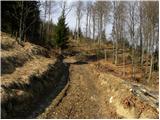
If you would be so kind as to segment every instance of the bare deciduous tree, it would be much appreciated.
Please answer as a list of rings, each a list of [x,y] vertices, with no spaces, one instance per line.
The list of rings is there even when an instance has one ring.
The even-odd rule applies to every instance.
[[[135,31],[136,27],[135,29],[136,23],[135,19],[136,17],[136,2],[135,2],[131,1],[133,2],[128,2],[128,26],[130,38],[132,45],[132,79],[135,79],[135,48],[136,50],[135,45],[136,41],[135,40],[135,33],[136,29]]]
[[[146,28],[149,34],[148,39],[149,37],[148,42],[148,54],[150,54],[150,62],[149,73],[148,82],[150,81],[152,74],[153,63],[154,58],[153,54],[155,50],[155,39],[157,39],[156,35],[158,31],[157,30],[157,26],[159,23],[159,16],[158,18],[159,14],[158,8],[159,4],[158,1],[153,2],[149,1],[147,2],[145,2],[144,5],[145,9],[144,7],[144,13],[146,17],[146,21],[145,23],[147,24]],[[148,56],[149,58],[149,55]]]
[[[108,1],[96,1],[95,3],[95,7],[97,19],[98,31],[98,40],[99,44],[101,44],[102,34],[103,29],[105,31],[106,26],[105,26],[107,21],[105,20],[108,20],[111,7],[111,3]]]
[[[77,29],[76,27],[78,34],[78,36],[76,37],[80,38],[80,32],[81,26],[80,28],[81,21],[83,14],[84,9],[85,11],[84,6],[84,5],[83,1],[78,1],[74,4],[77,4],[75,6],[76,10],[75,11],[77,18]]]

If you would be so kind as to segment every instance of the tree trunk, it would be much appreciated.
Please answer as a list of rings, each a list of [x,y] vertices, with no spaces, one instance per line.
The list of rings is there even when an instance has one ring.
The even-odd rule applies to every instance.
[[[140,62],[141,62],[141,68],[143,67],[143,38],[142,38],[142,6],[140,5]],[[141,4],[141,3],[140,3]]]
[[[105,58],[105,62],[107,60],[106,49],[104,50]]]
[[[102,17],[103,17],[101,13],[100,18],[100,37],[99,35],[100,43],[100,47],[101,45],[102,35],[103,23]]]
[[[118,62],[118,40],[116,40],[116,45],[115,58],[115,63],[117,66]]]
[[[21,1],[21,5],[22,9],[20,17],[20,21],[19,34],[19,44],[22,40],[23,34],[22,26],[23,28],[23,1]]]
[[[148,84],[150,80],[151,80],[152,74],[153,61],[153,53],[151,53],[151,57],[150,68],[149,73]]]
[[[47,4],[48,4],[46,0],[45,2],[45,9],[44,22],[46,22],[47,12]],[[46,42],[47,39],[47,35],[46,37],[47,31],[46,30],[46,26],[45,26],[43,35],[45,39]]]
[[[78,25],[77,30],[78,28],[77,32],[78,31],[77,37],[80,41],[80,16],[78,16]]]
[[[44,25],[43,24],[45,23],[42,23],[41,26],[41,39],[43,42],[43,35],[44,29]]]
[[[92,18],[93,22],[93,40],[95,40],[95,16],[93,14]]]
[[[142,49],[141,62],[141,67],[142,73],[141,77],[143,78],[144,74],[144,67],[143,63],[144,59],[144,45],[145,47],[144,43]]]
[[[134,52],[134,44],[132,47],[132,79],[135,80],[135,61],[134,63],[135,58],[133,57],[135,57]]]
[[[113,40],[113,61],[112,59],[113,63],[115,63],[115,45]],[[113,37],[113,39],[114,39],[114,38]]]
[[[89,12],[89,24],[88,28],[89,26],[88,30],[89,30],[88,36],[90,39],[91,33],[91,16]]]
[[[147,34],[147,42],[146,46],[147,50],[146,55],[147,56],[146,61],[146,66],[145,75],[147,76],[148,75],[148,71],[149,61],[149,39],[150,39]],[[147,82],[147,81],[146,80],[146,82]]]
[[[86,20],[86,39],[88,36],[88,15],[89,13],[87,9]]]
[[[154,50],[154,37],[155,39],[154,35],[155,36],[154,32],[155,34],[154,30],[154,26],[152,26],[152,37],[151,41],[152,39],[150,46],[150,51],[151,49],[150,53],[151,55],[150,66],[149,75],[148,82],[151,80],[152,74],[153,62],[154,58],[153,54]]]
[[[123,78],[125,75],[125,43],[123,41]]]

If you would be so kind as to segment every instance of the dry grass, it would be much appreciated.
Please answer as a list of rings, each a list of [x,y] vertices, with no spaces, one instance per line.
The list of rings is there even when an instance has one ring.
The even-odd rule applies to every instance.
[[[144,70],[143,72],[140,66],[136,66],[135,76],[135,80],[132,80],[132,66],[131,64],[125,65],[125,69],[124,70],[125,74],[123,77],[123,66],[121,65],[117,65],[113,64],[111,60],[109,61],[101,60],[97,62],[96,65],[96,69],[100,70],[102,72],[107,72],[112,73],[112,74],[121,78],[125,80],[137,82],[143,84],[144,84],[154,90],[158,91],[159,89],[159,83],[157,85],[158,80],[159,81],[158,72],[153,72],[152,75],[152,79],[148,82],[150,83],[145,82],[147,81],[147,78],[144,78]]]
[[[1,54],[3,73],[1,77],[1,96],[2,104],[1,102],[2,110],[2,118],[12,118],[24,116],[29,112],[31,112],[32,106],[39,101],[40,96],[46,91],[55,85],[62,76],[63,73],[65,69],[64,68],[64,64],[59,61],[54,57],[52,55],[52,58],[48,56],[48,51],[40,46],[29,43],[28,42],[24,43],[24,47],[20,46],[15,40],[15,38],[9,37],[11,36],[5,33],[2,33],[1,39],[1,44],[3,47],[1,51]]]
[[[126,84],[123,80],[118,77],[114,76],[111,74],[107,73],[103,73],[101,72],[96,70],[95,73],[97,72],[98,80],[98,84],[102,85],[98,88],[102,89],[103,92],[106,97],[106,98],[110,103],[112,105],[116,108],[116,112],[117,114],[122,116],[125,118],[157,118],[158,114],[157,110],[145,102],[141,100],[137,97],[134,96],[130,90],[131,88],[130,84]],[[146,112],[149,110],[151,112]]]
[[[13,82],[23,82],[28,83],[29,77],[33,74],[41,74],[48,69],[48,65],[51,64],[52,64],[56,61],[48,58],[47,58],[39,56],[40,57],[36,57],[30,61],[29,61],[26,63],[21,67],[16,68],[16,70],[11,74],[6,74],[2,76],[1,77],[1,82],[2,80],[1,84],[4,85],[2,84],[6,85],[9,84]]]

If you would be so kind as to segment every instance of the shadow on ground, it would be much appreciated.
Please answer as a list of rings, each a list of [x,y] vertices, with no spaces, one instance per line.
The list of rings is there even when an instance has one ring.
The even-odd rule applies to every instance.
[[[31,76],[30,77],[29,83],[14,83],[7,86],[3,85],[2,88],[5,93],[1,103],[2,113],[2,118],[28,118],[28,115],[30,118],[34,118],[43,112],[51,103],[54,98],[61,92],[68,82],[69,72],[69,65],[62,62],[62,60],[58,60],[56,63],[48,66],[48,70],[41,75],[39,76],[34,75],[34,74]]]

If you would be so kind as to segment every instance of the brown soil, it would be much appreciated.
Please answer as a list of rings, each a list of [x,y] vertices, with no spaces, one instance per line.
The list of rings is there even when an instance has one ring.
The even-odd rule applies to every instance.
[[[57,106],[51,106],[53,105],[55,101],[53,100],[49,107],[47,107],[45,111],[36,118],[43,118],[41,119],[48,118],[83,118],[81,119],[90,118],[125,118],[158,118],[158,112],[152,107],[138,98],[133,95],[130,90],[131,86],[125,83],[124,80],[120,79],[121,78],[116,77],[109,73],[103,73],[98,71],[94,68],[95,64],[96,63],[80,64],[76,64],[75,60],[73,58],[69,58],[64,61],[68,62],[69,64],[69,60],[71,64],[70,67],[70,82],[69,87],[64,98],[62,100]],[[150,112],[146,112],[147,110],[152,111]]]
[[[38,116],[38,118],[112,118],[110,117],[116,118],[120,118],[115,112],[112,106],[105,106],[105,101],[103,96],[101,95],[103,94],[101,89],[99,87],[101,86],[97,85],[98,79],[94,79],[96,78],[95,74],[93,74],[93,69],[90,64],[74,64],[73,60],[71,57],[70,74],[70,82],[68,90],[65,97],[62,100],[59,104],[59,105],[53,108],[52,105],[48,107],[44,113]],[[68,58],[66,61],[69,62]],[[106,110],[109,109],[110,109],[110,111]],[[106,112],[104,111],[108,111],[109,112]]]

